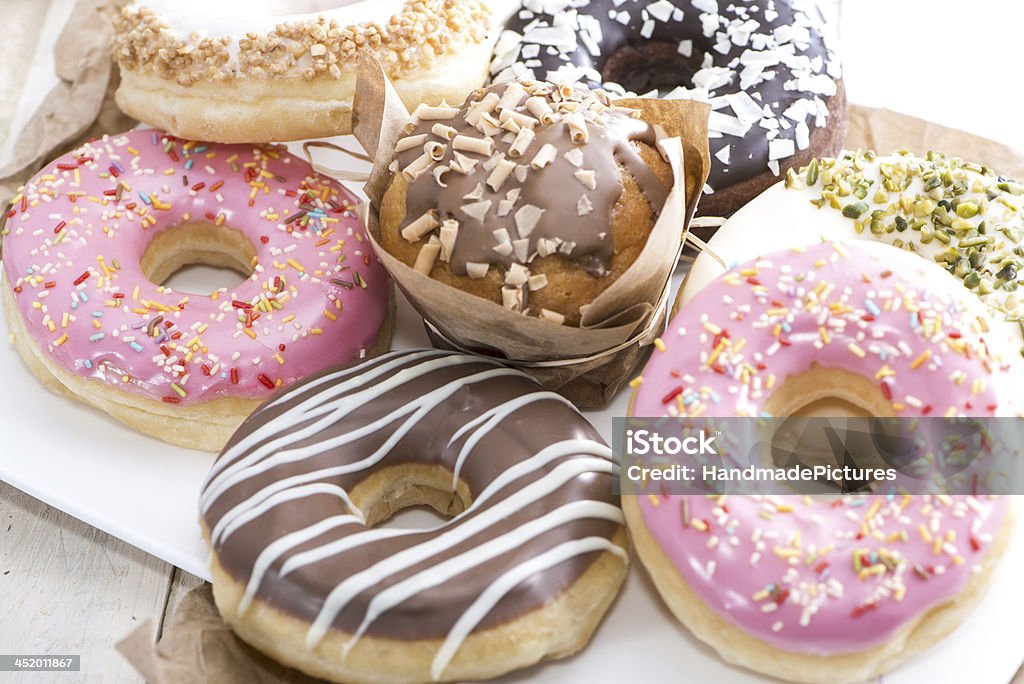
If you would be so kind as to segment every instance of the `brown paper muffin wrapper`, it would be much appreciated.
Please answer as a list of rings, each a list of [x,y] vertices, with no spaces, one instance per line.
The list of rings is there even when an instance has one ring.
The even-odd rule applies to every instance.
[[[410,116],[377,62],[365,57],[360,64],[354,107],[354,134],[375,162],[365,191],[370,200],[365,217],[371,242],[381,260],[414,308],[422,315],[434,346],[486,355],[527,372],[548,389],[559,392],[583,409],[605,406],[647,353],[665,323],[671,276],[710,167],[707,139],[708,105],[684,101],[628,100],[622,104],[638,109],[649,124],[661,126],[668,136],[658,143],[673,169],[674,186],[640,256],[621,276],[584,309],[580,327],[562,326],[507,310],[496,303],[462,291],[421,274],[389,254],[380,244],[379,207],[390,180],[395,144]]]

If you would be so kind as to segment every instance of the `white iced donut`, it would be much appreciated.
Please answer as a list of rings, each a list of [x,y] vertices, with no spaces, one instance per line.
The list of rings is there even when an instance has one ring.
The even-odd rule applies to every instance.
[[[496,25],[508,11],[511,0],[221,0],[213,4],[193,0],[135,0],[123,10],[117,25],[113,51],[123,78],[117,94],[118,105],[129,115],[183,137],[229,143],[282,141],[349,133],[357,62],[360,54],[370,54],[381,62],[409,109],[420,103],[458,102],[484,82]]]

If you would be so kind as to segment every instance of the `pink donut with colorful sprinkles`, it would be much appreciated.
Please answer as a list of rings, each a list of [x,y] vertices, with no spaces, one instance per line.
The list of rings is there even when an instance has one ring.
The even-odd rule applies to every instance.
[[[386,348],[390,340],[390,280],[372,252],[355,210],[356,198],[338,183],[315,173],[309,164],[277,146],[221,145],[182,140],[154,130],[140,130],[92,141],[47,166],[18,192],[7,213],[3,239],[4,307],[15,346],[29,367],[45,385],[105,411],[138,430],[178,445],[218,451],[240,422],[274,390],[329,366],[350,362]],[[228,267],[249,276],[236,286],[204,294],[187,294],[159,284],[180,267],[194,262]]]
[[[885,673],[955,630],[981,597],[1013,531],[1013,497],[876,495],[832,497],[786,496],[672,496],[651,486],[646,494],[623,496],[623,506],[637,552],[671,611],[727,661],[783,679],[804,682],[861,682]],[[836,396],[875,415],[918,417],[930,415],[1019,416],[1021,411],[1003,362],[1014,350],[988,339],[986,313],[973,294],[931,262],[881,243],[826,243],[778,253],[736,266],[704,289],[676,315],[640,379],[635,382],[634,417],[792,415],[804,403]]]

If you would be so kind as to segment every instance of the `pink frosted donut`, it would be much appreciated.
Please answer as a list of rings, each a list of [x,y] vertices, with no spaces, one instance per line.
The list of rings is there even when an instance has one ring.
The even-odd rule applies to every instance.
[[[140,130],[91,142],[50,164],[21,189],[8,211],[3,246],[5,311],[18,353],[44,384],[101,409],[138,430],[178,445],[218,450],[242,420],[275,389],[331,365],[352,361],[389,345],[389,279],[366,242],[353,195],[280,147],[210,144],[181,140],[153,130]],[[248,276],[241,284],[205,295],[176,292],[160,284],[181,267],[194,262],[229,267]]]
[[[667,604],[684,624],[731,662],[781,678],[806,682],[860,682],[889,670],[952,631],[980,597],[1009,537],[1014,517],[1006,497],[928,496],[865,496],[836,498],[789,496],[669,496],[653,493],[622,498],[637,551]],[[702,290],[669,324],[662,351],[655,352],[638,385],[632,410],[634,416],[788,416],[809,402],[836,397],[879,416],[1020,415],[1000,355],[1014,352],[987,340],[985,314],[976,297],[933,263],[883,244],[830,243],[778,253],[737,266]]]

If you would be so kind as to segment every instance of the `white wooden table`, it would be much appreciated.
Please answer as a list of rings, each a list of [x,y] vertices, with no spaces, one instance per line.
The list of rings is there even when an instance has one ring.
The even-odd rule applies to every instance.
[[[38,501],[0,481],[0,654],[82,654],[82,672],[73,674],[40,673],[0,674],[0,682],[138,682],[142,680],[113,649],[113,644],[148,619],[155,639],[180,598],[200,580]],[[1006,72],[992,65],[1016,63],[1019,38],[1013,33],[1024,17],[1024,8],[997,0],[972,0],[970,17],[962,0],[848,0],[843,12],[843,37],[846,45],[847,83],[853,101],[900,110],[963,128],[1024,148],[1024,131],[1016,118],[1005,114],[1020,109],[1020,99],[1004,81]],[[44,27],[60,21],[61,8],[71,0],[0,0],[6,25],[24,29],[8,32],[0,45],[0,153],[25,114],[10,105],[13,96],[34,81],[28,71],[11,67],[33,52],[37,69],[47,53]],[[984,43],[986,71],[981,73],[968,45]],[[959,85],[987,96],[954,98],[947,94]],[[908,77],[892,75],[892,65],[906,65],[913,73]],[[916,43],[909,39],[916,27],[922,38]],[[1024,684],[1024,671],[1015,677],[1014,684]],[[957,44],[965,49],[936,49]]]
[[[0,681],[63,682],[139,682],[143,681],[111,646],[144,621],[151,620],[154,640],[159,634],[165,620],[183,594],[200,583],[199,579],[32,498],[0,482],[0,597],[4,597],[0,616],[0,654],[81,654],[81,673],[0,673]]]

